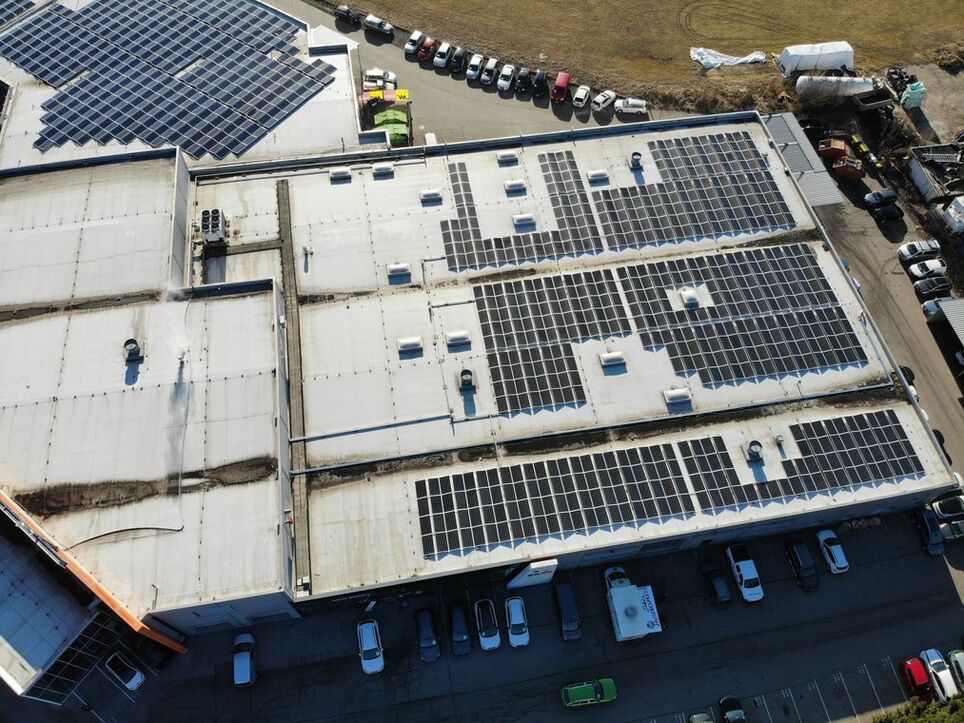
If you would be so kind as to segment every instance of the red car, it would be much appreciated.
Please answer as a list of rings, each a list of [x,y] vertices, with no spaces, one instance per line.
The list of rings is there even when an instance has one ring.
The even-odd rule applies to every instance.
[[[905,661],[902,666],[902,671],[904,676],[905,682],[912,697],[916,697],[922,701],[927,702],[933,700],[933,690],[926,671],[922,662],[919,658],[914,657]]]
[[[429,60],[433,58],[439,46],[439,41],[427,36],[418,51],[418,56],[419,60]]]

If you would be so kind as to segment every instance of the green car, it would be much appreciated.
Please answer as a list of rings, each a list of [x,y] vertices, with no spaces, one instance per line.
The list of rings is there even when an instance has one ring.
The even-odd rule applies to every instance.
[[[564,687],[561,692],[563,704],[567,707],[575,707],[600,703],[607,703],[615,700],[617,692],[614,680],[609,678],[596,679]]]

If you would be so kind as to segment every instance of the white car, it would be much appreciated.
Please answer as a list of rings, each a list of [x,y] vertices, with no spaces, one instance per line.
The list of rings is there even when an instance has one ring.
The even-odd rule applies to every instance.
[[[233,645],[233,666],[234,684],[238,687],[244,687],[252,685],[256,678],[255,648],[256,644],[254,636],[249,633],[244,633],[235,637]]]
[[[381,82],[389,84],[395,84],[397,81],[396,73],[379,68],[371,68],[366,70],[364,76],[364,81],[369,82]]]
[[[482,69],[484,58],[481,54],[474,54],[469,61],[466,72],[466,80],[474,80],[478,79]]]
[[[960,694],[950,670],[940,652],[935,649],[929,649],[921,652],[919,656],[927,672],[937,698],[941,703],[947,702],[950,698]]]
[[[135,691],[145,682],[146,678],[145,674],[134,666],[128,659],[119,652],[115,652],[105,660],[105,667],[109,673],[129,691]]]
[[[423,31],[415,30],[410,36],[404,47],[405,54],[412,54],[416,52],[422,44],[425,38]]]
[[[357,627],[358,648],[363,672],[367,674],[376,674],[382,672],[384,668],[384,658],[378,625],[376,621],[369,619],[359,623]]]
[[[911,277],[918,280],[932,277],[945,275],[946,267],[944,263],[938,259],[931,259],[908,266],[908,271]]]
[[[616,101],[614,110],[618,113],[634,115],[644,115],[648,113],[647,101],[633,98],[627,98]]]
[[[476,602],[474,607],[476,624],[479,636],[480,647],[485,651],[491,651],[499,648],[501,644],[501,638],[494,605],[490,599],[483,599]]]
[[[498,90],[503,91],[507,91],[512,88],[516,70],[515,66],[511,64],[505,64],[502,68],[499,74],[497,85]]]
[[[484,85],[488,85],[492,83],[496,76],[499,63],[498,59],[494,57],[490,57],[486,63],[480,77],[480,83]]]
[[[758,602],[764,598],[764,591],[754,563],[745,545],[738,544],[726,547],[725,554],[731,567],[732,573],[742,598],[747,602]]]
[[[945,542],[950,542],[964,538],[964,521],[952,521],[939,524],[940,530]]]
[[[529,643],[529,632],[524,601],[521,597],[516,597],[506,599],[505,606],[509,643],[511,647],[526,647]]]
[[[613,104],[616,98],[616,93],[611,90],[605,90],[596,95],[592,102],[591,106],[593,111],[601,111]]]
[[[928,240],[910,242],[902,245],[898,248],[898,257],[903,261],[908,263],[933,258],[939,255],[941,249],[938,241],[933,239]]]
[[[453,50],[449,42],[442,42],[437,51],[433,60],[433,66],[437,68],[445,68],[451,58]]]
[[[818,546],[827,566],[829,571],[833,574],[843,574],[849,570],[849,563],[839,539],[832,530],[826,529],[818,531],[816,535]]]
[[[588,85],[580,85],[573,94],[572,99],[572,105],[576,108],[583,108],[588,102],[590,97],[591,89]]]

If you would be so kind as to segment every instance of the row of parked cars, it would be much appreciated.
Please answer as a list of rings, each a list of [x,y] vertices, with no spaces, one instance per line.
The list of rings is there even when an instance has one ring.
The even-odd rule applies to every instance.
[[[964,691],[964,650],[953,650],[948,653],[947,659],[935,648],[920,651],[919,656],[910,658],[903,662],[902,669],[905,681],[912,696],[924,701],[934,701],[945,702]]]

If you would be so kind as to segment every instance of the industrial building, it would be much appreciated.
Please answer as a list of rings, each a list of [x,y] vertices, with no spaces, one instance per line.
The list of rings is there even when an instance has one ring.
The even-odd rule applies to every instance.
[[[131,0],[92,0],[14,9],[0,31],[0,77],[9,87],[0,136],[0,357],[7,382],[0,394],[0,521],[14,564],[0,579],[0,669],[14,691],[58,704],[126,626],[179,653],[205,630],[298,614],[308,600],[374,600],[398,587],[478,570],[515,570],[534,560],[553,560],[560,569],[683,549],[910,508],[952,487],[952,473],[813,209],[841,198],[792,116],[740,113],[395,150],[359,132],[348,41],[263,4],[242,0],[162,1],[162,19],[142,16]],[[161,92],[177,95],[182,114],[152,113]],[[183,34],[215,53],[202,63],[181,45]],[[143,48],[132,40],[158,24],[173,28]],[[275,113],[257,111],[282,86],[292,89]],[[71,674],[59,674],[80,646],[89,652]],[[228,88],[213,89],[228,63],[235,71]],[[30,621],[38,604],[51,609],[43,626]],[[113,61],[126,65],[123,78],[100,72]]]

